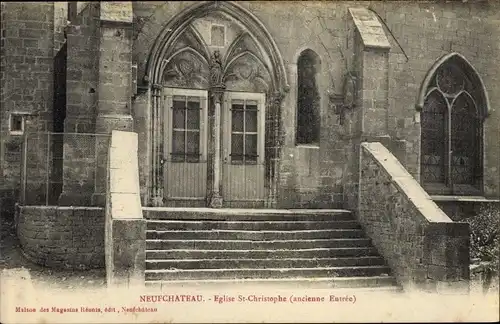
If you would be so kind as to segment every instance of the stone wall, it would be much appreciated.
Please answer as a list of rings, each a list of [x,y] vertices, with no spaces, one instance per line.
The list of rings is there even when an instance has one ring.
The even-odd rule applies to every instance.
[[[86,3],[79,11],[68,26],[67,31],[67,44],[68,48],[67,55],[67,66],[66,91],[67,95],[66,114],[64,131],[70,133],[93,133],[95,129],[96,110],[98,94],[97,94],[99,78],[98,72],[99,44],[99,25],[98,21],[99,13],[99,3]]]
[[[342,203],[356,191],[355,183],[350,179],[360,140],[355,136],[361,128],[359,107],[347,113],[345,123],[341,126],[340,117],[328,101],[328,95],[342,93],[343,76],[353,67],[354,33],[348,11],[351,7],[364,7],[377,12],[391,46],[387,58],[388,70],[383,72],[388,84],[383,84],[387,113],[364,121],[382,124],[393,141],[405,148],[400,160],[418,181],[420,169],[420,128],[415,107],[420,86],[430,68],[440,57],[451,52],[459,52],[472,64],[484,81],[490,99],[491,113],[485,122],[484,133],[485,196],[496,197],[500,196],[500,148],[497,144],[500,110],[494,109],[500,101],[500,72],[499,37],[500,1],[464,1],[408,2],[384,1],[287,2],[285,11],[282,3],[267,1],[237,2],[256,17],[270,33],[283,57],[290,86],[282,103],[283,148],[281,153],[280,180],[282,207],[305,206],[309,204],[326,207]],[[50,130],[52,126],[52,57],[62,43],[62,29],[64,10],[62,3],[38,3],[2,2],[1,40],[2,44],[1,99],[0,190],[12,197],[19,184],[21,139],[8,134],[8,113],[18,110],[28,114],[26,127],[38,131]],[[67,117],[65,132],[94,132],[99,84],[105,89],[106,71],[99,72],[99,2],[78,2],[77,16],[68,29]],[[296,113],[297,59],[304,49],[313,49],[320,58],[322,67],[318,78],[321,101],[321,126],[320,143],[315,147],[295,146]],[[137,2],[132,3],[134,19],[132,61],[138,65],[139,89],[150,52],[159,33],[179,12],[196,2]],[[140,94],[132,105],[134,129],[140,136],[141,159],[147,160],[151,151],[149,97],[149,92]],[[141,188],[143,196],[147,195],[152,165],[141,161]],[[131,55],[126,54],[125,61],[128,68]],[[118,68],[117,72],[128,74],[124,69]],[[130,87],[126,81],[120,89]]]
[[[82,207],[66,207],[18,206],[16,213],[16,227],[22,250],[25,256],[33,262],[47,267],[76,269],[99,268],[104,267],[104,208]]]
[[[399,282],[406,288],[414,288],[432,291],[450,289],[468,289],[469,271],[469,226],[465,223],[454,222],[437,206],[408,172],[382,144],[376,143],[361,143],[361,160],[358,217],[368,236],[372,238],[374,244],[387,261]]]
[[[67,66],[66,89],[66,114],[64,122],[64,133],[94,133],[97,108],[99,81],[98,67],[99,51],[99,2],[78,4],[76,13],[73,6],[71,21],[67,29]],[[90,205],[96,178],[95,172],[97,167],[94,162],[97,158],[96,149],[106,147],[107,143],[100,143],[101,139],[86,135],[65,134],[64,138],[63,153],[63,186],[59,201],[60,205]],[[100,163],[105,166],[105,160]]]
[[[423,81],[432,64],[446,53],[457,52],[463,55],[478,72],[484,83],[489,95],[491,114],[485,121],[484,134],[485,151],[484,160],[484,195],[490,197],[500,197],[500,167],[497,163],[500,159],[500,147],[498,143],[498,128],[500,124],[500,110],[496,109],[500,102],[500,29],[498,23],[500,16],[500,2],[494,1],[469,0],[470,1],[443,1],[435,2],[429,1],[421,2],[373,1],[369,4],[387,24],[394,37],[390,37],[392,49],[389,59],[389,106],[388,123],[389,135],[394,138],[406,140],[407,160],[405,165],[410,173],[418,180],[420,171],[420,125],[415,119],[416,96]],[[402,51],[395,40],[401,45]]]
[[[130,115],[131,103],[131,49],[132,17],[129,23],[120,20],[127,3],[90,2],[76,9],[76,13],[69,27],[68,36],[68,48],[67,109],[64,129],[66,133],[97,133],[98,137],[65,135],[64,145],[63,188],[59,203],[65,205],[86,205],[103,206],[105,198],[105,187],[108,140],[107,136],[112,129],[132,129],[133,121]]]
[[[499,81],[500,69],[497,41],[500,31],[495,25],[500,16],[500,3],[491,1],[445,2],[348,1],[324,2],[286,2],[286,10],[282,10],[284,4],[267,1],[238,2],[258,18],[275,40],[286,65],[290,89],[285,95],[282,106],[283,144],[280,169],[281,207],[315,206],[334,206],[356,194],[357,188],[350,178],[355,169],[359,147],[362,115],[358,107],[346,113],[344,125],[340,125],[340,117],[328,102],[328,95],[342,93],[343,76],[359,62],[353,62],[353,54],[363,50],[354,48],[354,27],[349,22],[348,8],[361,7],[373,9],[379,18],[391,47],[389,53],[381,61],[387,61],[387,70],[381,72],[383,88],[369,80],[373,87],[363,94],[369,101],[381,94],[386,95],[375,106],[385,105],[385,113],[377,113],[364,121],[365,126],[373,123],[383,126],[385,134],[399,151],[398,158],[418,181],[420,169],[420,127],[415,108],[420,86],[432,65],[442,56],[454,51],[463,54],[479,72],[488,89],[492,108],[500,101]],[[297,60],[301,52],[308,48],[314,50],[321,59],[321,70],[318,80],[321,99],[321,128],[320,143],[315,147],[295,146],[296,112]],[[133,59],[138,65],[139,87],[148,56],[159,33],[174,16],[195,3],[191,2],[150,3],[137,1],[133,3],[134,17],[136,23]],[[494,110],[485,122],[485,194],[491,196],[500,195],[500,183],[498,161],[500,156],[495,129],[500,124],[500,113]],[[134,128],[140,135],[140,141],[148,143],[150,113],[143,110],[151,106],[141,98],[134,105],[134,117],[140,117]],[[141,177],[148,177],[151,171],[148,163],[141,163]],[[377,64],[366,67],[366,73],[378,68]],[[374,89],[379,92],[371,99]],[[148,184],[146,178],[140,183]]]
[[[22,153],[22,133],[11,134],[9,130],[10,113],[23,114],[25,121],[24,132],[40,132],[52,130],[53,80],[53,59],[61,44],[61,17],[65,14],[59,3],[56,7],[51,3],[1,2],[1,55],[0,136],[0,200],[5,200],[1,205],[8,206],[4,213],[13,213],[13,205],[12,196],[15,200],[19,191]],[[35,148],[29,162],[37,166],[39,175],[43,176],[46,170],[43,164],[47,157],[37,153]],[[46,140],[41,136],[31,148],[46,146]]]
[[[90,134],[74,133],[72,134],[63,134],[64,138],[63,184],[63,191],[59,197],[58,204],[68,206],[104,206],[104,201],[99,201],[95,202],[92,198],[98,183],[105,181],[106,175],[106,169],[102,157],[102,152],[106,150],[109,144],[109,140],[110,136],[106,134]]]

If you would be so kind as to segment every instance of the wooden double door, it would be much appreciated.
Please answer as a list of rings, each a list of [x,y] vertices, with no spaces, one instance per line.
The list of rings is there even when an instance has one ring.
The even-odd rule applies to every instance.
[[[209,116],[208,92],[203,90],[172,88],[164,88],[164,164],[164,196],[167,206],[206,206],[210,190],[208,175],[218,171],[219,186],[224,206],[235,207],[263,206],[266,194],[264,149],[265,143],[265,93],[225,92],[220,107],[219,117]],[[220,159],[220,166],[217,171],[209,170],[214,165],[208,163],[210,152],[217,151],[208,145],[219,145]],[[220,118],[219,143],[209,141],[209,130],[215,118]]]

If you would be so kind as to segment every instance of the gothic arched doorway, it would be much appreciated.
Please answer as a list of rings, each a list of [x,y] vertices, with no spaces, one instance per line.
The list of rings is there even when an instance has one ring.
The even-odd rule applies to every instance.
[[[288,87],[283,61],[269,33],[253,15],[236,4],[214,2],[198,5],[177,15],[159,36],[148,60],[147,75],[151,85],[153,157],[152,166],[153,188],[151,197],[154,205],[230,207],[258,207],[275,205],[280,144],[280,110],[281,100]]]

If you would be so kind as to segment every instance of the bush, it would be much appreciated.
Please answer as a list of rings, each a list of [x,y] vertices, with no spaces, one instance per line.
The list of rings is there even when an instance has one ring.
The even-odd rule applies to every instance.
[[[499,266],[500,242],[499,232],[500,228],[500,209],[498,204],[482,204],[478,214],[465,220],[469,223],[471,232],[470,253],[472,260],[477,259],[484,265],[485,270],[489,270],[493,272],[498,272]]]

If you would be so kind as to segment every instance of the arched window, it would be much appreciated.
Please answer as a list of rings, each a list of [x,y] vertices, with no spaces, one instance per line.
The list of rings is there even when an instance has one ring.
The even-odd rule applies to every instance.
[[[446,117],[448,112],[446,100],[439,90],[433,89],[428,95],[425,100],[424,108],[422,112],[421,121],[422,134],[421,135],[421,158],[422,168],[421,172],[423,181],[433,183],[445,183],[445,165],[446,137]]]
[[[482,180],[482,124],[484,116],[485,103],[482,85],[475,72],[466,61],[459,56],[452,56],[436,69],[427,87],[421,115],[421,178],[424,188],[431,193],[438,194],[477,194],[481,192]]]
[[[318,55],[311,50],[307,49],[300,54],[297,65],[298,66],[297,109],[297,117],[296,144],[315,144],[319,142],[320,128],[320,97],[317,82],[317,74],[320,69],[320,61]]]

